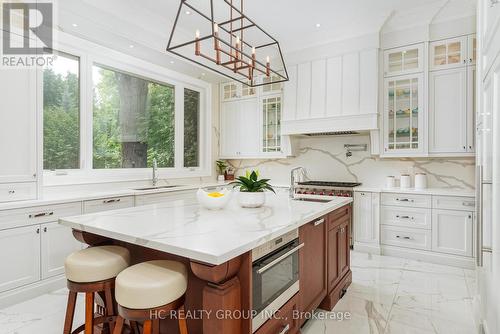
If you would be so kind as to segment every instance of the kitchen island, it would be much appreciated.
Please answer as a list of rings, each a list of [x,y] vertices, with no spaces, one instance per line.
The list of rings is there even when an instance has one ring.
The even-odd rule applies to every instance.
[[[223,334],[252,333],[252,280],[252,250],[289,232],[299,229],[299,240],[303,244],[300,253],[300,286],[308,286],[298,293],[296,311],[310,312],[321,304],[323,308],[331,308],[338,299],[338,288],[341,284],[342,292],[350,281],[347,225],[351,215],[351,198],[334,197],[329,202],[314,202],[291,200],[286,191],[278,191],[277,195],[268,192],[265,206],[257,209],[242,209],[234,197],[224,210],[211,211],[183,200],[174,200],[158,204],[65,218],[61,219],[59,223],[73,228],[75,237],[89,245],[118,244],[131,249],[133,263],[155,259],[171,259],[183,262],[190,268],[188,288],[186,295],[186,307],[189,333]],[[162,333],[176,326],[176,321],[164,320],[162,324]],[[293,334],[301,323],[302,319],[295,319],[293,326],[288,325],[289,333]],[[259,333],[272,325],[273,318],[261,327]],[[318,286],[311,286],[316,281]]]

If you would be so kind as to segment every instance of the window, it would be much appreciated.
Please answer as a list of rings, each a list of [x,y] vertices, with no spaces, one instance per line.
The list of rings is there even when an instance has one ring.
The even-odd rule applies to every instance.
[[[43,131],[44,135],[43,154],[43,163],[44,169],[50,170],[59,169],[76,169],[80,168],[80,107],[79,58],[62,53],[55,53],[56,56],[51,66],[44,68],[43,75]]]
[[[154,82],[135,76],[100,66],[93,66],[93,169],[116,168],[142,168],[151,167],[155,158],[159,167],[174,167],[175,139],[175,92],[174,87]],[[192,150],[197,153],[197,147]],[[193,144],[197,144],[196,140]]]
[[[199,141],[200,135],[199,131],[200,125],[200,92],[188,89],[184,89],[184,167],[199,167]]]

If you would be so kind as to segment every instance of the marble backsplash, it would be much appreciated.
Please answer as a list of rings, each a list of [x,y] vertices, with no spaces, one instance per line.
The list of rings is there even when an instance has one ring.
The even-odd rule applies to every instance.
[[[368,136],[342,136],[340,137],[324,137],[302,138],[297,141],[297,153],[295,157],[284,159],[258,160],[230,160],[229,162],[236,170],[237,175],[251,169],[258,169],[263,177],[270,178],[272,183],[279,185],[289,184],[290,172],[291,168],[301,166],[306,168],[308,179],[330,181],[357,181],[366,186],[381,187],[385,186],[385,177],[392,174],[398,178],[401,173],[408,173],[413,174],[419,172],[427,173],[428,188],[467,189],[474,189],[475,177],[475,158],[381,158],[370,155],[370,141]],[[351,157],[346,157],[346,151],[343,144],[368,144],[368,151],[353,151]]]

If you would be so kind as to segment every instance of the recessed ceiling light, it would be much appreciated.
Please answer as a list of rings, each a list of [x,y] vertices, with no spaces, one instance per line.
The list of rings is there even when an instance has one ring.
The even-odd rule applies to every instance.
[[[187,15],[190,15],[192,13],[189,11],[185,11],[186,16]]]
[[[129,44],[129,48],[134,48],[135,46],[131,44],[130,46]]]
[[[202,77],[203,76],[207,75],[205,73],[201,73]]]
[[[74,23],[71,25],[74,27],[78,27],[78,24]]]
[[[320,22],[319,24],[318,22],[316,25],[316,28],[320,28],[321,26]]]
[[[174,61],[172,60],[171,59],[170,64],[174,64]]]

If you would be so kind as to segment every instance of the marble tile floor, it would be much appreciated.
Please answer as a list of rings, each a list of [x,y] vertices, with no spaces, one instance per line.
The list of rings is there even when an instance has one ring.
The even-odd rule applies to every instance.
[[[477,334],[473,320],[471,291],[475,288],[475,276],[473,271],[398,258],[352,252],[351,260],[353,275],[353,282],[347,293],[332,312],[316,311],[313,318],[307,322],[302,329],[303,334],[341,333],[348,334]],[[62,332],[64,313],[66,305],[67,291],[62,289],[4,309],[0,310],[0,334],[58,334]],[[83,323],[83,298],[79,298],[79,302],[75,316],[75,325]]]

